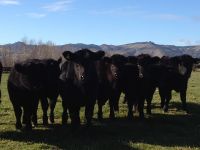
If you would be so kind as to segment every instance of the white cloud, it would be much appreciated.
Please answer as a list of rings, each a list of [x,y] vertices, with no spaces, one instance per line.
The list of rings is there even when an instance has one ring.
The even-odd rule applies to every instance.
[[[27,13],[26,15],[33,18],[43,18],[47,16],[46,14],[42,13]]]
[[[196,22],[200,22],[200,16],[194,16],[193,15],[192,20]]]
[[[47,5],[42,8],[46,9],[46,10],[51,12],[66,11],[68,8],[69,4],[73,3],[72,2],[72,0],[60,0],[62,1],[58,1]]]
[[[187,19],[183,16],[174,14],[166,13],[154,13],[142,10],[141,11],[138,7],[128,6],[126,7],[116,8],[104,10],[97,11],[97,10],[91,12],[92,14],[97,15],[101,15],[118,16],[128,16],[126,17],[134,16],[146,19],[153,19],[173,21]]]
[[[153,14],[151,15],[151,14],[146,16],[149,18],[155,19],[166,20],[172,20],[173,21],[180,20],[184,19],[184,17],[179,15],[173,14]]]
[[[0,0],[0,5],[19,5],[21,3],[17,0]]]
[[[145,12],[143,11],[136,10],[136,7],[126,6],[128,7],[116,8],[104,10],[98,10],[92,11],[89,13],[91,13],[95,15],[103,15],[118,16],[127,16],[140,15]]]
[[[193,41],[188,39],[182,39],[178,41],[178,44],[184,46],[189,46],[196,45],[200,45],[200,40]]]

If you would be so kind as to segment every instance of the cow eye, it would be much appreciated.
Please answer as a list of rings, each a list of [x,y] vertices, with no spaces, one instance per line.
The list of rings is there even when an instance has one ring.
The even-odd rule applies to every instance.
[[[79,67],[79,64],[76,64],[76,67]]]

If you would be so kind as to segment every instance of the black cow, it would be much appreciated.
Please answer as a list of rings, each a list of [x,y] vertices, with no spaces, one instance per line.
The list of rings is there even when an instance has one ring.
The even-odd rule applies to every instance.
[[[104,57],[104,59],[102,59],[96,62],[96,66],[98,77],[98,85],[99,87],[97,99],[98,107],[98,119],[101,120],[102,120],[102,108],[106,101],[109,100],[110,112],[110,118],[113,119],[115,118],[115,114],[114,112],[119,110],[118,105],[120,95],[122,91],[121,80],[121,76],[123,65],[125,64],[126,60],[126,58],[125,57],[121,55],[116,54],[110,57]]]
[[[60,57],[56,62],[56,60],[50,59],[42,60],[45,66],[46,74],[46,78],[44,87],[42,95],[40,98],[40,100],[43,112],[43,125],[47,125],[48,123],[48,119],[47,112],[49,106],[50,108],[50,122],[53,123],[54,123],[54,110],[57,100],[59,94],[60,86],[60,81],[59,76],[61,72],[60,67],[61,66],[59,66],[62,60]],[[32,120],[35,126],[36,124],[37,126],[37,107],[33,113]],[[39,104],[39,99],[38,102]],[[49,98],[49,102],[48,100]]]
[[[102,51],[98,52],[93,52],[87,49],[83,49],[73,53],[69,51],[67,51],[63,52],[63,56],[65,57],[67,61],[62,65],[60,78],[62,82],[61,92],[62,102],[63,108],[62,123],[65,124],[67,123],[68,115],[68,109],[70,115],[72,128],[77,128],[80,124],[80,119],[79,114],[80,108],[81,106],[85,106],[85,116],[87,121],[87,125],[90,125],[93,114],[94,107],[97,96],[98,84],[97,74],[96,69],[95,62],[100,59],[104,56],[104,51],[102,54]]]
[[[8,90],[9,96],[13,106],[16,118],[16,129],[21,129],[22,127],[21,119],[22,113],[22,108],[23,110],[23,121],[25,125],[25,129],[29,129],[28,130],[32,129],[31,118],[31,117],[36,111],[39,99],[43,97],[47,96],[46,90],[49,85],[53,85],[48,83],[56,81],[55,76],[55,74],[57,79],[59,74],[58,69],[52,64],[56,64],[56,66],[61,62],[59,61],[55,63],[53,62],[55,61],[47,59],[47,60],[30,59],[20,63],[16,63],[11,71],[11,72],[8,79]],[[51,71],[48,69],[52,69]],[[53,92],[55,91],[50,91]]]
[[[180,55],[182,56],[177,56],[169,58],[167,57],[162,58],[162,60],[161,62],[163,66],[166,69],[162,70],[164,71],[159,87],[159,92],[161,99],[161,103],[164,110],[166,113],[168,110],[168,105],[171,98],[172,97],[171,92],[173,90],[180,93],[180,98],[182,102],[182,106],[183,110],[188,111],[186,101],[186,93],[187,89],[188,81],[191,75],[193,64],[195,63],[195,59],[188,55]]]
[[[0,86],[1,84],[1,79],[3,71],[3,66],[1,62],[0,63]],[[0,89],[0,104],[1,102],[1,87]]]
[[[123,91],[125,95],[125,101],[123,101],[128,103],[128,119],[130,119],[130,121],[133,117],[133,105],[135,109],[136,107],[139,103],[141,91],[140,76],[140,70],[137,64],[135,64],[128,62],[123,67],[122,72],[122,85]]]
[[[144,110],[144,105],[145,99],[147,102],[147,114],[151,114],[151,103],[153,96],[153,95],[160,80],[160,76],[162,72],[162,68],[160,65],[160,58],[158,57],[151,57],[150,55],[146,54],[142,54],[137,57],[138,68],[139,70],[139,78],[140,76],[139,83],[139,87],[138,85],[139,91],[139,95],[138,106],[140,117],[142,118],[144,117],[143,108]]]

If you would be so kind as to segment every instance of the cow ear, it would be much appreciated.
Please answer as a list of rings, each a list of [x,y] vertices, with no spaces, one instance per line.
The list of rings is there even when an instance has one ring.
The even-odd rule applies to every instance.
[[[57,61],[59,65],[62,61],[62,57],[61,57],[57,60]]]
[[[67,60],[73,60],[74,56],[74,54],[70,51],[67,51],[63,52],[63,57]]]
[[[100,50],[96,52],[96,59],[102,59],[100,58],[104,57],[105,53],[104,51]]]

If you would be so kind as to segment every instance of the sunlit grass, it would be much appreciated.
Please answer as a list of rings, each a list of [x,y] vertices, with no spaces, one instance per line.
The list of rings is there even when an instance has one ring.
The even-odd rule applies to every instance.
[[[0,149],[22,149],[26,150],[31,149],[67,149],[96,150],[102,150],[113,149],[114,150],[131,149],[200,149],[200,103],[200,72],[194,72],[190,80],[187,94],[187,98],[189,106],[190,114],[186,114],[177,108],[181,108],[181,102],[180,104],[179,94],[173,92],[173,97],[170,103],[169,113],[165,113],[159,108],[160,104],[158,93],[157,90],[154,96],[152,115],[150,116],[146,116],[146,119],[142,121],[138,119],[138,114],[135,114],[135,119],[132,121],[126,121],[127,109],[126,104],[122,103],[124,95],[121,95],[120,104],[120,110],[117,114],[117,119],[113,121],[108,120],[109,112],[108,103],[104,108],[104,115],[105,121],[101,122],[97,122],[97,113],[95,107],[94,122],[94,126],[89,128],[84,127],[84,109],[82,109],[81,114],[82,127],[77,131],[73,132],[70,130],[70,126],[61,126],[61,113],[62,115],[61,99],[59,98],[56,106],[55,115],[55,124],[44,128],[41,124],[42,120],[41,106],[38,111],[39,121],[39,127],[34,128],[32,132],[20,132],[15,130],[15,119],[13,109],[9,100],[6,86],[8,74],[3,74],[1,86],[2,92],[2,102],[0,105]]]

